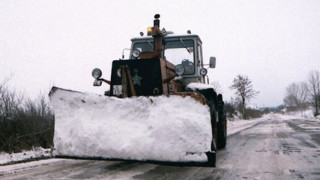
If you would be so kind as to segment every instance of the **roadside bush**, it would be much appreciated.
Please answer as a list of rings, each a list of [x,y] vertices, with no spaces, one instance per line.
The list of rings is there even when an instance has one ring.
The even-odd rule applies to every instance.
[[[52,146],[53,142],[53,128],[54,118],[53,113],[49,106],[47,101],[46,96],[42,95],[37,99],[33,101],[29,99],[25,100],[14,91],[10,91],[6,86],[6,82],[2,82],[0,88],[0,152],[4,151],[9,153],[14,152],[19,152],[22,150],[29,150],[35,147],[39,147],[48,148]]]
[[[234,118],[236,114],[236,107],[234,106],[235,105],[229,102],[225,102],[225,106],[226,114],[227,118]]]
[[[245,119],[260,118],[262,116],[260,111],[255,109],[248,108],[244,111],[246,111],[246,114]]]

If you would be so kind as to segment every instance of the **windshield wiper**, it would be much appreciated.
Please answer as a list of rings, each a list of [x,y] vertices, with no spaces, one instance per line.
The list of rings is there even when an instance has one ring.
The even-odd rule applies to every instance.
[[[153,48],[154,48],[151,42],[149,40],[147,41],[149,45]]]
[[[180,37],[180,41],[189,53],[191,54],[191,52],[188,48],[184,43]]]

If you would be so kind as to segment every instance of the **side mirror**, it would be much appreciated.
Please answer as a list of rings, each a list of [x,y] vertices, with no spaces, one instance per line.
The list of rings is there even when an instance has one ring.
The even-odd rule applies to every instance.
[[[210,57],[209,66],[211,68],[215,68],[216,66],[216,58],[214,57]]]

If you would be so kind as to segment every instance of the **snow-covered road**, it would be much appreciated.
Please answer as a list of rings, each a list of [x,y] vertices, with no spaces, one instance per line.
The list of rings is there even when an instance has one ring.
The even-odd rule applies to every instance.
[[[229,123],[228,141],[227,148],[218,152],[216,168],[193,166],[179,166],[138,162],[116,161],[81,160],[59,159],[52,159],[4,166],[0,166],[0,178],[3,179],[320,179],[320,120],[309,120],[273,114],[254,121],[237,121]]]

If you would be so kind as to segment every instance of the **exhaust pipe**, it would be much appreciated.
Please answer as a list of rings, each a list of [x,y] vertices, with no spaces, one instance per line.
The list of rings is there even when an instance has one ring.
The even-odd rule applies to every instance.
[[[159,21],[160,16],[161,15],[157,14],[153,17],[155,18],[154,22],[154,26],[160,27],[160,19]]]
[[[161,15],[157,14],[153,17],[155,18],[154,21],[154,27],[152,29],[152,35],[154,38],[154,50],[159,58],[163,58],[163,48],[162,44],[163,34],[159,27],[160,27],[160,19],[159,21],[160,16]]]

